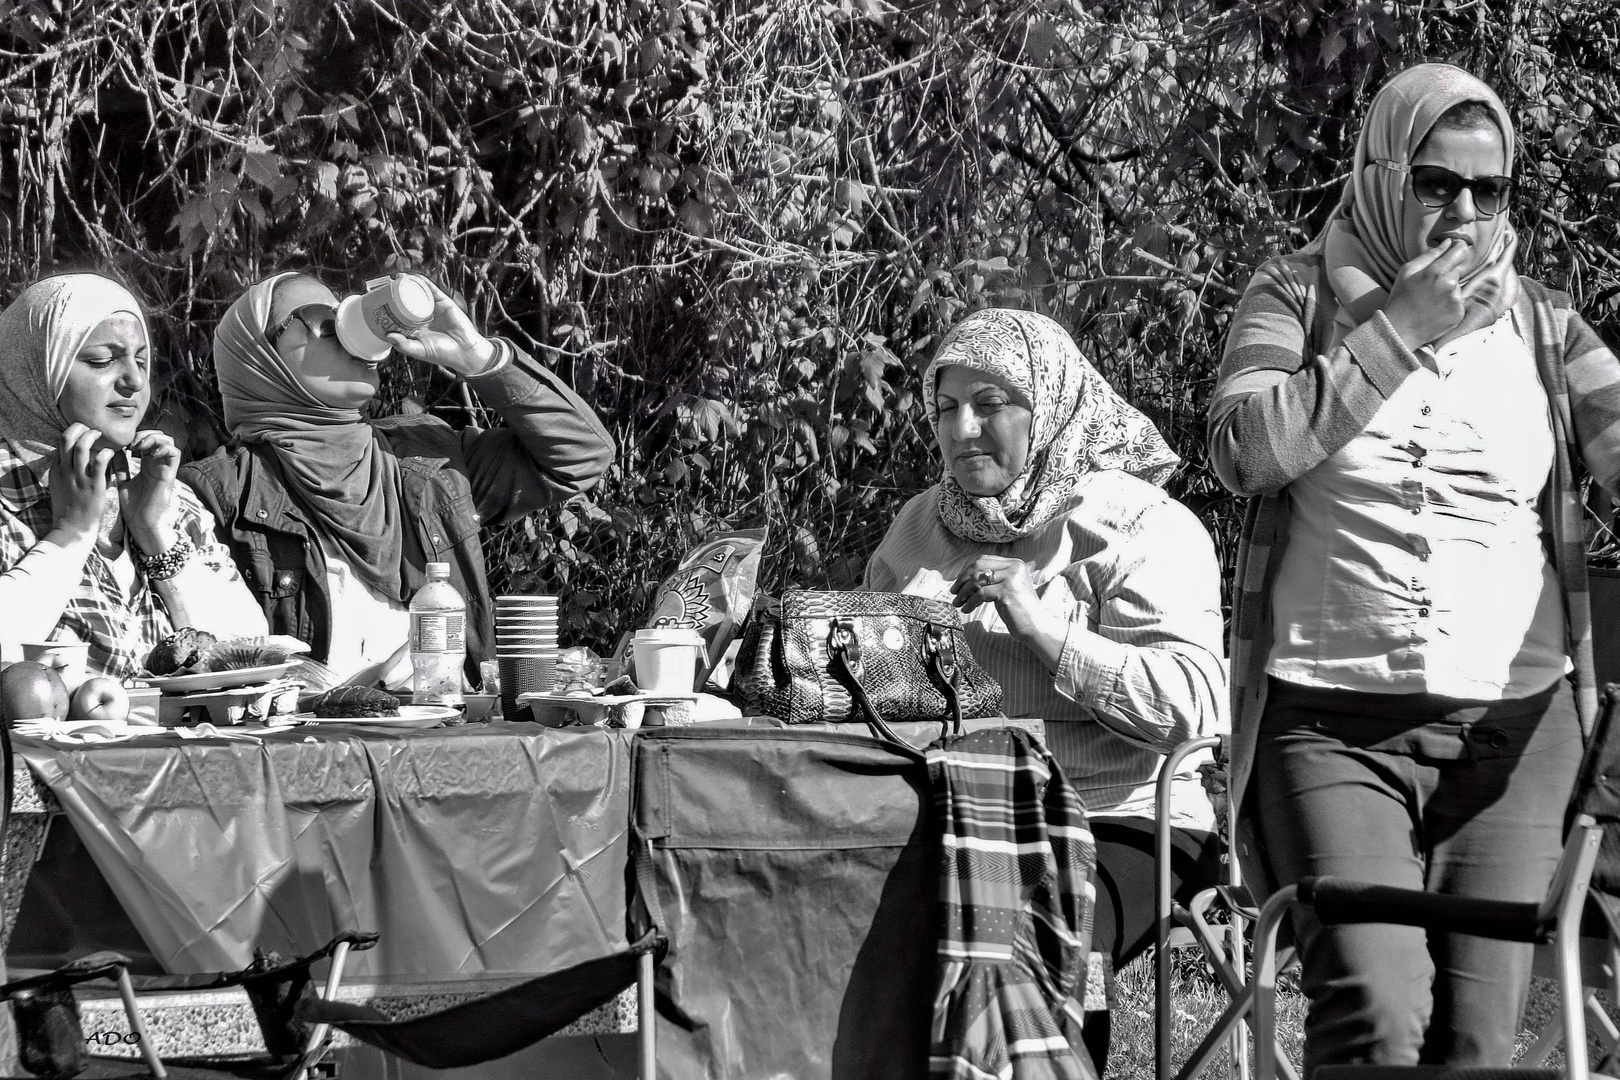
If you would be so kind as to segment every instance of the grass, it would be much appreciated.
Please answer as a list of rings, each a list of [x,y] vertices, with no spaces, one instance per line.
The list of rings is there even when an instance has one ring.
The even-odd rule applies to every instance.
[[[1154,1080],[1154,1021],[1155,1001],[1152,950],[1117,976],[1117,996],[1107,1080]],[[1219,1017],[1228,1000],[1211,973],[1188,952],[1178,958],[1173,968],[1175,1012],[1173,1038],[1173,1059],[1179,1067]],[[1297,1067],[1301,1060],[1305,998],[1295,990],[1284,988],[1278,996],[1278,1026],[1283,1049]],[[1551,981],[1535,978],[1517,1044],[1521,1054],[1529,1047],[1542,1027],[1557,1015],[1557,996]],[[1204,1075],[1211,1080],[1225,1080],[1229,1058],[1223,1046]],[[1591,1040],[1594,1066],[1602,1053],[1595,1036]],[[1556,1050],[1547,1064],[1551,1067],[1562,1066],[1562,1053]]]

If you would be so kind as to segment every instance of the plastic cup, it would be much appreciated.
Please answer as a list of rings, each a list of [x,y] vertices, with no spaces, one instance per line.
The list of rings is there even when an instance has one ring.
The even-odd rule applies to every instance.
[[[37,662],[56,670],[70,694],[89,677],[87,668],[89,644],[80,642],[38,642],[22,644],[24,661]]]
[[[367,361],[375,362],[385,359],[392,347],[385,337],[390,332],[412,337],[432,320],[435,301],[433,291],[427,280],[418,274],[368,280],[365,293],[347,297],[337,306],[336,323],[339,341],[348,352]]]
[[[644,692],[663,694],[691,694],[696,681],[698,657],[704,646],[702,635],[693,628],[639,629],[632,642],[636,686]]]

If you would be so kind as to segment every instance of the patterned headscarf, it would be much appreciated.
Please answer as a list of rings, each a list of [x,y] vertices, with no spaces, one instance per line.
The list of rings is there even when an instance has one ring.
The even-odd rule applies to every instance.
[[[1124,401],[1082,355],[1069,334],[1053,319],[1030,311],[990,308],[969,315],[946,335],[924,375],[925,409],[937,440],[940,422],[935,399],[941,370],[956,364],[991,374],[1024,395],[1032,404],[1030,446],[1024,469],[1007,490],[994,497],[975,497],[960,487],[947,464],[940,488],[939,512],[946,529],[968,541],[1003,544],[1030,534],[1067,508],[1082,479],[1091,472],[1115,468],[1161,486],[1181,463],[1150,420]]]
[[[66,385],[74,361],[85,340],[103,322],[115,314],[130,314],[140,322],[143,335],[150,339],[142,306],[126,288],[111,279],[89,272],[51,276],[29,286],[0,315],[0,435],[10,440],[23,462],[42,474],[54,459],[60,435],[68,425],[56,404]]]
[[[1407,190],[1406,173],[1378,164],[1379,160],[1408,166],[1440,117],[1453,107],[1468,102],[1482,102],[1492,111],[1505,143],[1505,171],[1511,175],[1515,154],[1515,140],[1511,117],[1491,87],[1460,68],[1446,64],[1420,64],[1388,80],[1372,101],[1357,141],[1353,170],[1337,209],[1317,243],[1323,245],[1329,281],[1339,305],[1337,338],[1381,310],[1402,266],[1422,252],[1407,250],[1403,227],[1403,211]],[[1463,320],[1441,342],[1493,323],[1517,296],[1517,278],[1511,266],[1505,266],[1489,303],[1471,302]],[[1504,213],[1498,217],[1495,241],[1489,249],[1477,253],[1465,281],[1470,281],[1487,272],[1515,234]]]

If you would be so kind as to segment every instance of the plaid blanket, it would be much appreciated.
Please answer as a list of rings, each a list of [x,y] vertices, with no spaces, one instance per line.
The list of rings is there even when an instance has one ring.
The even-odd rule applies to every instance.
[[[1095,850],[1082,805],[1047,748],[1022,729],[995,729],[944,740],[927,751],[932,787],[943,825],[941,889],[940,987],[934,1006],[930,1075],[957,1079],[1096,1080],[1080,1034],[1094,898],[1091,880]]]

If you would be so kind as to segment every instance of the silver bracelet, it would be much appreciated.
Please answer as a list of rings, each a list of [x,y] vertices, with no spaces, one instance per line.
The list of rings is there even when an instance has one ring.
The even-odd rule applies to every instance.
[[[142,568],[148,580],[166,580],[172,578],[185,566],[195,549],[189,540],[183,537],[179,541],[167,550],[157,555],[144,556],[142,560]]]

